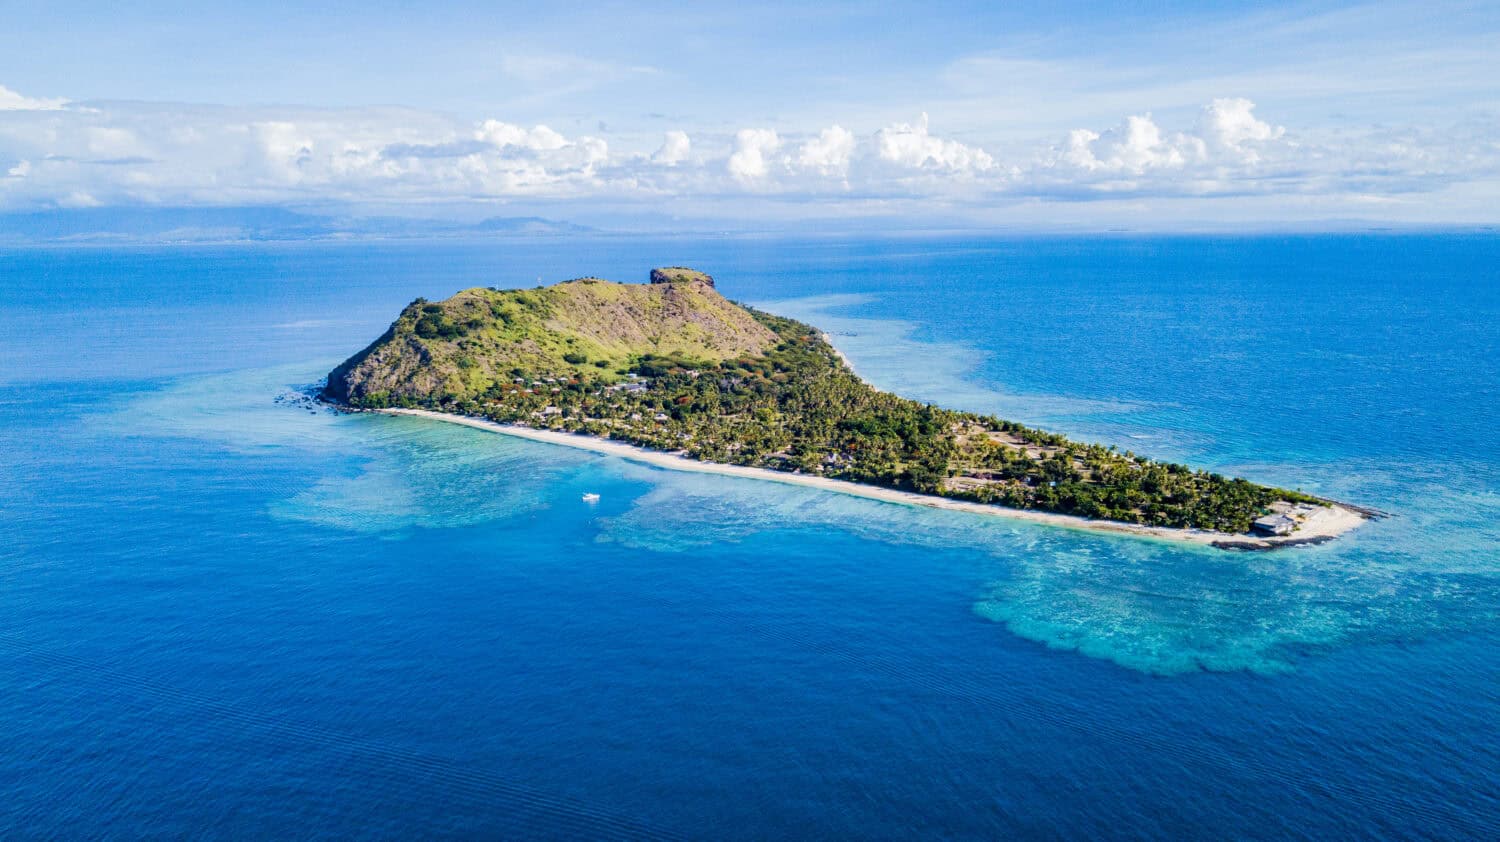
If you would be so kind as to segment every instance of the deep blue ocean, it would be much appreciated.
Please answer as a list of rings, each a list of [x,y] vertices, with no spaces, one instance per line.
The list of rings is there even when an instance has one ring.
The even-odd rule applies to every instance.
[[[576,238],[532,241],[40,248],[0,252],[0,838],[1105,838],[1500,838],[1500,235],[1453,235],[836,240]],[[1393,515],[1332,544],[1271,553],[1235,553],[907,507],[754,481],[680,473],[418,419],[339,415],[301,399],[308,385],[380,334],[404,303],[473,286],[528,286],[588,274],[633,281],[668,263],[710,271],[726,296],[824,326],[870,382],[905,394],[1387,510]]]

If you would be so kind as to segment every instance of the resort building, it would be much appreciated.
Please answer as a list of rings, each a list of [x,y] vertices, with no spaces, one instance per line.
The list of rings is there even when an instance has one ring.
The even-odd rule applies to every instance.
[[[1252,527],[1255,532],[1266,535],[1277,536],[1289,535],[1297,527],[1297,522],[1289,516],[1284,514],[1270,514],[1257,519],[1253,522]]]

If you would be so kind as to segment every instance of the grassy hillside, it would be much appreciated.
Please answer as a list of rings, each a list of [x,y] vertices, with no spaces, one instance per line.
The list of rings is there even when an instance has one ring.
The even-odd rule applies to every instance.
[[[745,310],[721,297],[706,274],[679,269],[650,284],[619,284],[590,277],[532,290],[468,289],[442,302],[413,301],[380,339],[330,374],[327,393],[350,403],[471,400],[519,377],[551,377],[555,379],[612,382],[623,379],[634,363],[652,355],[713,362],[749,354],[762,354],[779,339]]]

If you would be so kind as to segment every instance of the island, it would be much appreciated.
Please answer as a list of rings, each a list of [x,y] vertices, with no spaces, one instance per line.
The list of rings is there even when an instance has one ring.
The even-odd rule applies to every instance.
[[[322,397],[347,409],[421,415],[676,468],[751,476],[887,500],[1244,549],[1322,542],[1362,524],[1374,511],[1153,459],[985,415],[943,408],[878,390],[858,377],[825,335],[812,326],[732,302],[719,293],[712,276],[686,267],[652,269],[648,283],[620,283],[589,277],[528,289],[472,288],[441,301],[412,301],[380,338],[329,373]]]

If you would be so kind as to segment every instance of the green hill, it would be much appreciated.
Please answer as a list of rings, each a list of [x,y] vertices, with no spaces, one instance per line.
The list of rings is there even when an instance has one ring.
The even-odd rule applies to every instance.
[[[327,394],[349,403],[470,400],[518,377],[614,381],[623,379],[632,365],[647,357],[667,357],[711,363],[745,355],[761,355],[780,339],[746,310],[726,300],[714,288],[712,278],[689,269],[654,270],[650,284],[620,284],[590,277],[530,290],[467,289],[442,302],[413,301],[379,340],[329,374]]]
[[[589,278],[531,290],[468,289],[443,302],[413,301],[382,338],[329,374],[326,395],[354,408],[422,407],[509,423],[606,437],[707,461],[792,471],[1024,509],[1037,509],[1132,523],[1245,533],[1255,519],[1274,510],[1299,523],[1323,502],[1300,494],[1088,444],[989,416],[949,410],[879,391],[858,378],[814,327],[744,308],[721,297],[707,274],[679,267],[653,271],[651,284],[620,284]]]

